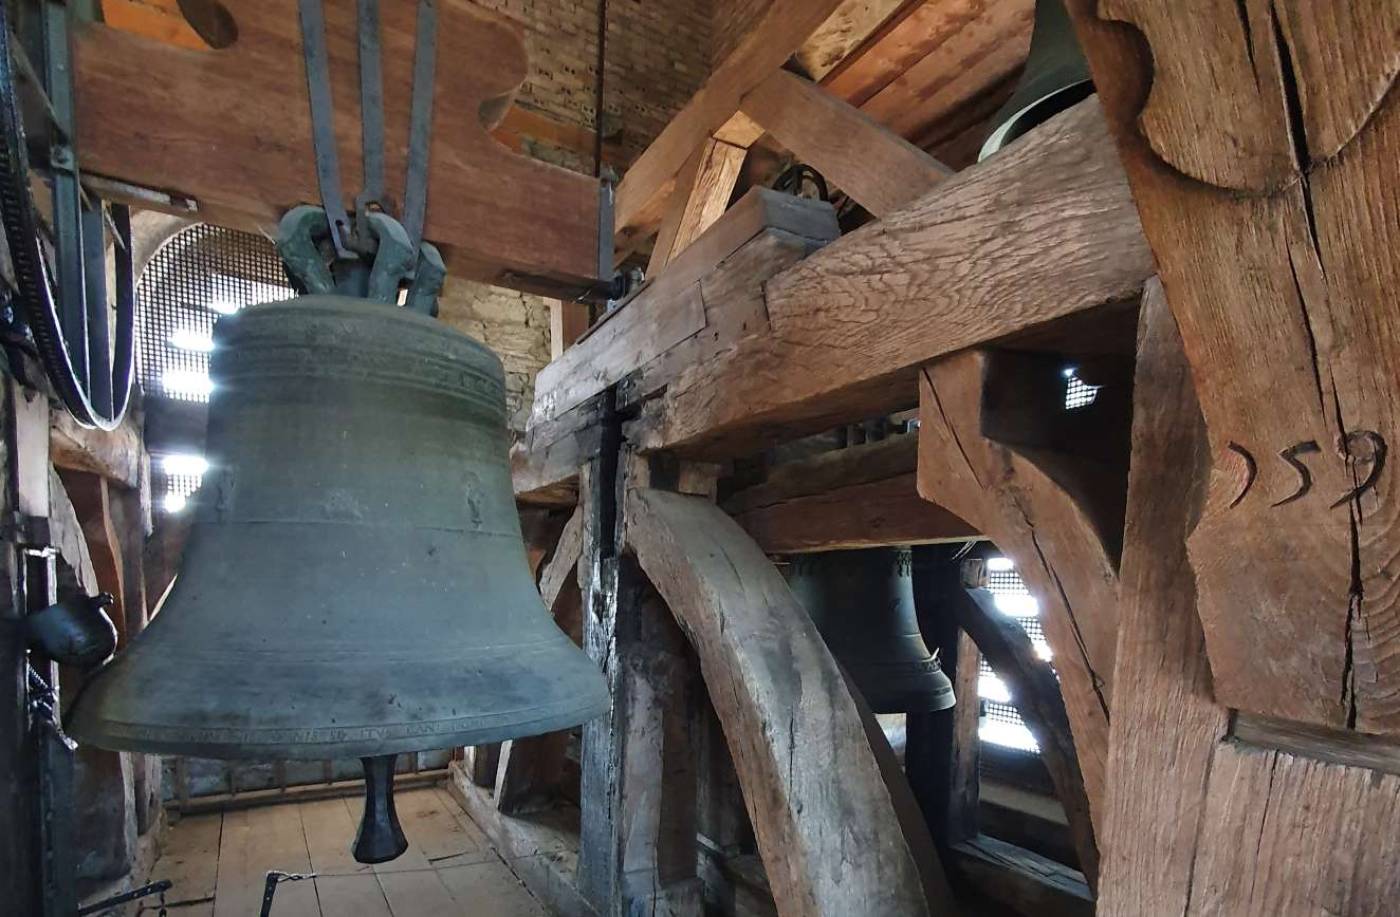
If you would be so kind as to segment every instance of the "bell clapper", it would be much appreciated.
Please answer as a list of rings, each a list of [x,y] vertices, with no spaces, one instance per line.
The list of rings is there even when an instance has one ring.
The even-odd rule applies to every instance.
[[[393,797],[393,780],[397,754],[361,758],[364,777],[364,810],[352,849],[355,861],[368,864],[382,863],[395,859],[406,851],[408,844],[396,814]]]

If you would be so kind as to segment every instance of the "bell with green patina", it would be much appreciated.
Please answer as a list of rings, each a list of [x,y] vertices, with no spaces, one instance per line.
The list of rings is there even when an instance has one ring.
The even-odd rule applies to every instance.
[[[235,759],[372,758],[413,751],[481,744],[571,727],[601,714],[609,701],[598,669],[550,619],[528,568],[508,467],[503,370],[497,357],[484,346],[423,315],[371,301],[337,296],[307,296],[254,307],[220,321],[215,331],[207,451],[210,464],[179,576],[151,625],[89,683],[70,712],[69,732],[80,741],[111,749]]]
[[[952,708],[955,701],[952,684],[920,634],[914,602],[911,551],[907,548],[876,548],[807,554],[792,558],[787,584],[813,620],[835,659],[842,665],[873,711],[880,713],[924,713]]]

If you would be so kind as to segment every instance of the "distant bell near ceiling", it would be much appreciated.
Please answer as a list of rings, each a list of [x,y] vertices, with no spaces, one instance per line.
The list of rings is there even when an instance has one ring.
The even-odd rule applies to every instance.
[[[920,634],[915,609],[912,582],[911,553],[908,548],[879,548],[803,555],[794,558],[789,578],[790,588],[812,618],[834,657],[842,664],[874,713],[934,712],[955,706],[953,686]]]
[[[571,727],[605,712],[609,702],[602,674],[550,619],[529,572],[508,468],[503,371],[491,350],[424,315],[361,298],[314,295],[254,307],[220,320],[215,328],[207,450],[210,463],[180,575],[151,625],[89,683],[75,703],[67,728],[76,740],[111,749],[229,759],[365,759],[368,805],[354,854],[366,863],[392,859],[406,847],[391,807],[394,754],[481,744]]]
[[[1062,0],[1037,0],[1031,42],[1023,73],[1011,97],[991,119],[992,129],[979,154],[979,160],[987,158],[1035,127],[1086,98],[1094,92],[1089,69]]]

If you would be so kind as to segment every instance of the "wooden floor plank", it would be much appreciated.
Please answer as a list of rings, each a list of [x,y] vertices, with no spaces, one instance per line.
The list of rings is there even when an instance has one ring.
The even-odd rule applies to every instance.
[[[215,896],[223,815],[215,814],[186,817],[170,825],[165,843],[165,852],[153,867],[154,879],[169,879],[173,884],[167,897],[170,902],[195,901]]]
[[[404,831],[411,845],[417,847],[436,868],[482,862],[496,858],[484,834],[470,820],[457,818],[455,812],[461,812],[457,804],[434,786],[398,794],[396,798],[396,807]]]
[[[225,814],[221,840],[214,917],[248,917],[259,912],[266,873],[271,870],[304,874],[312,870],[298,807],[293,805],[275,805],[268,807],[234,811]],[[278,886],[271,914],[275,917],[321,917],[314,886],[310,881],[285,882]]]
[[[373,869],[393,917],[439,917],[458,913],[456,905],[439,878],[422,847],[406,832],[409,845],[404,854],[392,861],[374,865]],[[363,800],[359,798],[344,798],[342,802],[354,823],[358,825],[363,811]],[[412,794],[396,795],[396,807],[402,807]]]
[[[466,912],[457,903],[444,885],[438,871],[429,868],[417,871],[381,871],[376,874],[380,885],[389,904],[393,917],[448,917],[470,913],[476,917],[476,911]]]
[[[324,799],[298,805],[312,867],[317,874],[315,885],[322,916],[331,917],[391,917],[389,906],[371,866],[355,862],[351,850],[357,827],[342,799]]]
[[[547,917],[547,912],[520,882],[513,872],[498,859],[486,862],[448,867],[439,871],[442,881],[456,900],[462,913],[477,917]]]

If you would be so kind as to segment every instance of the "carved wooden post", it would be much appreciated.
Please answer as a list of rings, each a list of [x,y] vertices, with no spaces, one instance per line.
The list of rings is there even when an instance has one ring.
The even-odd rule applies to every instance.
[[[584,650],[602,666],[614,699],[610,713],[583,726],[579,883],[581,892],[600,915],[651,913],[699,917],[702,899],[696,874],[695,761],[686,709],[689,667],[686,644],[672,616],[633,557],[623,554],[620,489],[627,474],[627,465],[603,459],[584,467],[579,483],[584,518],[579,573],[584,612]]]
[[[1246,711],[1371,733],[1400,733],[1400,606],[1394,501],[1400,473],[1386,454],[1400,433],[1397,368],[1400,364],[1400,267],[1400,99],[1393,90],[1400,47],[1400,7],[1391,0],[1332,3],[1202,3],[1184,7],[1137,0],[1073,0],[1068,4],[1100,91],[1188,357],[1208,431],[1212,470],[1208,500],[1189,542],[1217,698]]]

